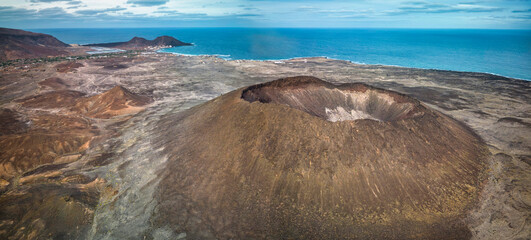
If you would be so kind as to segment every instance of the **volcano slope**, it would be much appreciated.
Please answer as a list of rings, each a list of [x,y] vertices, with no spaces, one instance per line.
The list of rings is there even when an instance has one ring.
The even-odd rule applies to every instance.
[[[477,203],[486,162],[489,153],[482,140],[464,125],[449,117],[426,107],[408,96],[358,83],[334,85],[312,77],[292,77],[239,89],[183,112],[167,114],[159,123],[159,136],[156,142],[168,156],[168,162],[162,173],[158,191],[159,211],[154,217],[157,226],[185,233],[192,239],[214,238],[225,239],[408,239],[459,239],[470,238],[470,232],[462,221],[467,211]]]

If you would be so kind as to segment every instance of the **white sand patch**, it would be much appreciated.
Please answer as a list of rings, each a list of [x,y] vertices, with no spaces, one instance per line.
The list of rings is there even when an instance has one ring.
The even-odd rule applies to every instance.
[[[326,108],[325,109],[327,116],[327,120],[333,122],[341,121],[345,121],[361,119],[370,119],[380,121],[367,113],[363,111],[352,109],[349,111],[346,110],[342,107],[337,107],[336,109],[332,109]]]

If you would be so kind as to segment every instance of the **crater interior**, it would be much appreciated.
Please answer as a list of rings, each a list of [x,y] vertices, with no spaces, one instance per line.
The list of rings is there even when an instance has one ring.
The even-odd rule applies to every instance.
[[[252,86],[243,91],[242,98],[250,102],[274,103],[286,105],[332,122],[343,121],[349,121],[361,119],[368,119],[385,122],[389,122],[407,118],[412,116],[418,102],[396,93],[370,87],[360,84],[346,84],[337,86],[315,78],[308,82],[308,78],[301,79],[298,81],[290,81],[288,85],[278,81]]]

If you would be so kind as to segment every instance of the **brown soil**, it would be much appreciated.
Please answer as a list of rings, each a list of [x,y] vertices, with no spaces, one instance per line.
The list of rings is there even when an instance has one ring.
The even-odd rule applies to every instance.
[[[70,61],[70,62],[61,63],[56,65],[55,67],[57,71],[58,72],[62,73],[71,72],[76,71],[74,70],[80,67],[83,67],[83,64],[74,61]]]
[[[120,115],[134,113],[144,109],[141,107],[153,101],[149,97],[137,95],[122,87],[117,86],[104,93],[90,97],[81,99],[77,102],[73,109],[73,110],[90,117],[99,118],[109,118]]]
[[[46,109],[53,108],[65,108],[70,107],[74,105],[76,100],[84,96],[85,94],[81,92],[69,90],[60,90],[58,91],[49,92],[42,94],[38,95],[29,97],[21,100],[23,106],[29,108],[42,108]]]
[[[84,93],[71,90],[60,90],[44,93],[18,100],[22,107],[20,113],[10,109],[0,109],[0,192],[0,239],[73,239],[88,234],[93,218],[94,211],[102,196],[112,197],[116,192],[101,179],[95,179],[82,174],[73,174],[67,168],[83,157],[89,148],[111,135],[107,129],[101,129],[96,122],[101,121],[88,118],[86,116],[106,118],[123,114],[135,113],[144,108],[140,107],[151,101],[149,98],[136,95],[121,87],[116,87],[107,92],[89,97],[84,97]],[[49,78],[38,84],[56,89],[70,87],[60,78]],[[67,69],[72,65],[65,65]]]
[[[84,66],[72,74],[57,73],[54,63],[17,64],[0,69],[0,97],[1,109],[0,140],[37,136],[34,143],[46,148],[43,135],[48,134],[58,147],[47,148],[50,155],[77,135],[83,137],[85,130],[96,136],[82,146],[83,151],[59,155],[50,163],[36,166],[28,161],[28,169],[7,180],[0,177],[0,239],[180,239],[244,239],[253,237],[263,239],[327,238],[390,239],[456,238],[489,240],[508,239],[528,239],[531,234],[530,208],[531,202],[531,117],[531,82],[489,74],[430,70],[355,64],[350,62],[323,58],[311,58],[271,61],[224,60],[210,56],[181,56],[158,53],[79,60]],[[493,155],[488,162],[487,178],[478,205],[467,213],[465,222],[438,208],[460,211],[461,205],[450,205],[441,200],[422,204],[423,188],[438,183],[445,184],[444,172],[434,173],[431,182],[422,178],[426,168],[436,168],[460,169],[466,156],[458,151],[470,145],[462,144],[462,134],[453,134],[467,128],[452,125],[455,121],[429,109],[436,109],[466,124],[484,139]],[[158,102],[148,106],[145,113],[108,119],[94,119],[67,108],[26,107],[16,100],[51,90],[39,83],[44,79],[60,77],[68,87],[54,90],[74,90],[93,94],[120,84],[136,93],[152,96]],[[320,110],[312,107],[311,95],[334,99],[343,96],[361,100],[365,93],[376,92],[374,100],[383,99],[382,103],[415,104],[415,99],[390,97],[395,93],[379,89],[391,89],[419,100],[422,115],[385,119],[371,114],[385,104],[339,105],[343,110],[318,115]],[[356,84],[344,85],[361,87],[356,91],[332,85],[324,90],[314,84],[311,91],[301,95],[303,85],[286,89],[267,86],[255,88],[258,98],[252,103],[242,98],[244,88],[237,94],[222,97],[182,114],[184,110],[235,89],[289,76],[312,75],[333,83],[364,82],[378,89]],[[462,173],[453,186],[433,190],[427,198],[438,200],[463,193],[463,183],[474,176],[473,163],[471,169]],[[376,201],[355,211],[335,212],[323,217],[320,211],[301,206],[329,206],[339,197],[337,208],[343,209],[372,196]],[[421,134],[426,128],[422,119],[428,119],[432,126],[427,133],[446,132],[454,137],[443,138],[453,150],[444,153],[436,149],[426,152],[417,150],[443,143]],[[373,209],[389,196],[398,192],[406,196],[398,197],[395,214],[385,215],[387,208]],[[334,162],[345,165],[349,158],[364,164],[348,174],[341,174],[347,167],[333,166]],[[446,159],[439,164],[427,159],[425,167],[403,159],[429,155],[434,159]],[[354,115],[360,115],[357,119],[329,118],[329,113]],[[117,72],[103,68],[117,64],[129,66]],[[316,176],[325,177],[314,188],[308,187]],[[393,174],[401,177],[399,181],[381,184]],[[347,228],[348,224],[362,224],[363,219],[376,224]],[[361,161],[378,154],[386,157],[373,162]],[[355,187],[340,191],[339,181]],[[370,182],[359,185],[363,178],[356,174],[364,174]],[[271,102],[265,103],[263,96],[277,96]],[[291,156],[304,156],[291,162],[286,159]],[[41,154],[32,147],[27,154]],[[409,195],[420,204],[408,203]],[[288,99],[294,95],[303,105]],[[397,146],[413,147],[399,152]],[[7,152],[5,145],[0,145],[0,153]],[[340,200],[353,195],[350,203]],[[19,152],[25,152],[25,144],[20,144]],[[182,154],[165,155],[163,150]],[[394,170],[383,174],[381,168]],[[67,47],[79,51],[87,48]],[[414,143],[414,136],[423,137]],[[382,174],[382,181],[375,175]]]
[[[19,100],[22,104],[22,106],[29,108],[40,108],[45,109],[58,108],[69,109],[72,111],[94,118],[109,118],[121,115],[135,113],[143,109],[143,106],[153,101],[149,97],[137,95],[122,87],[117,86],[101,94],[88,97],[83,97],[85,94],[81,92],[70,90],[61,90],[44,93]]]
[[[81,117],[73,116],[43,114],[31,117],[31,129],[23,133],[0,136],[0,178],[8,180],[40,165],[53,163],[64,156],[81,153],[85,150],[91,140],[97,133],[91,130],[91,123]]]
[[[156,224],[173,227],[174,232],[186,231],[191,238],[214,238],[353,239],[403,239],[407,238],[430,239],[462,239],[472,236],[467,227],[461,222],[467,212],[477,201],[488,153],[482,140],[460,122],[427,108],[415,100],[404,95],[359,84],[333,85],[311,77],[295,77],[240,89],[179,114],[169,114],[160,123],[159,141],[170,158],[159,187],[160,210]],[[359,108],[370,114],[377,112],[383,116],[401,116],[395,118],[346,120],[334,122],[324,120],[320,108],[349,105],[345,101],[353,101],[329,93],[361,94],[371,90],[378,94],[378,99],[369,103],[370,108]],[[394,115],[394,104],[412,104],[404,114]],[[394,103],[380,102],[379,97],[392,99]]]
[[[48,182],[40,180],[40,184],[29,186],[24,186],[9,194],[0,195],[0,222],[2,222],[2,230],[0,230],[0,236],[7,237],[3,239],[76,239],[77,235],[88,232],[92,220],[93,212],[98,203],[100,195],[99,189],[103,189],[102,182],[97,180],[93,181],[82,176],[67,176],[53,182]]]
[[[52,78],[48,78],[38,83],[40,85],[46,87],[48,87],[54,90],[63,90],[69,87],[69,86],[63,79],[56,77],[50,77]]]
[[[90,143],[98,134],[98,130],[93,127],[91,121],[83,116],[98,118],[108,118],[125,114],[136,113],[144,108],[140,107],[150,102],[150,98],[136,95],[124,88],[118,86],[106,92],[89,97],[83,97],[85,93],[69,90],[60,90],[45,93],[20,100],[22,106],[26,108],[49,109],[62,109],[64,114],[49,114],[45,112],[36,112],[31,115],[27,124],[21,120],[23,116],[7,109],[3,109],[0,113],[0,119],[7,123],[0,128],[0,179],[8,180],[25,172],[41,165],[76,161],[83,152],[89,147]]]
[[[23,119],[24,117],[20,114],[12,110],[8,109],[0,109],[0,136],[10,134],[22,133],[23,132],[29,127]]]

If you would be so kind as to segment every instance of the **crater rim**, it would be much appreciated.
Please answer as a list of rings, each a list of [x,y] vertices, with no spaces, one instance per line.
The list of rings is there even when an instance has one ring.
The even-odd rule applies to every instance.
[[[258,102],[265,104],[271,103],[284,105],[331,122],[345,121],[372,120],[380,122],[392,122],[400,120],[409,119],[423,114],[425,109],[418,100],[401,93],[371,86],[364,83],[345,83],[337,85],[311,76],[298,76],[283,78],[273,81],[250,86],[242,90],[241,99],[251,103]]]

